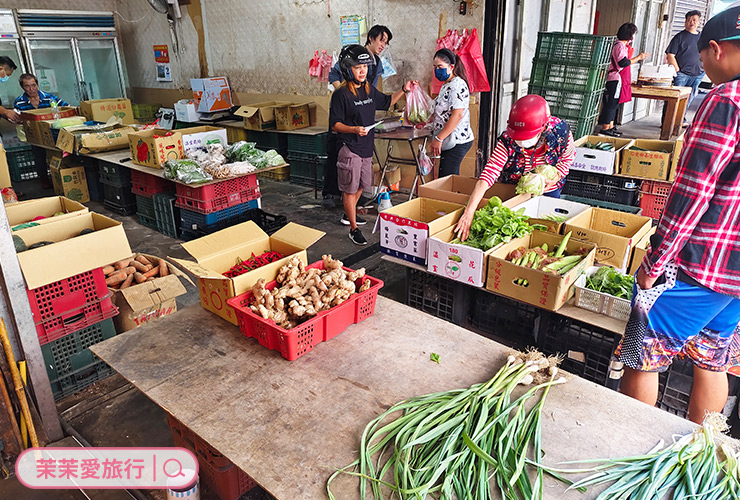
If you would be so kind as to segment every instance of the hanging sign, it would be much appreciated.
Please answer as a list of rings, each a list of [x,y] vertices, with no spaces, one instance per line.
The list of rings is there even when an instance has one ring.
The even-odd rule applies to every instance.
[[[153,45],[157,78],[156,76],[157,81],[168,82],[172,81],[171,70],[168,48],[168,45]]]

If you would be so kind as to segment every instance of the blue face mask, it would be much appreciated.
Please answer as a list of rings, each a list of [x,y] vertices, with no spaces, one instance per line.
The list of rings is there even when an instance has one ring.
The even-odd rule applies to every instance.
[[[443,82],[447,81],[449,79],[450,75],[449,71],[445,68],[435,68],[434,73],[436,79]]]
[[[10,76],[6,75],[7,76],[0,77],[0,82],[7,82],[9,80]]]

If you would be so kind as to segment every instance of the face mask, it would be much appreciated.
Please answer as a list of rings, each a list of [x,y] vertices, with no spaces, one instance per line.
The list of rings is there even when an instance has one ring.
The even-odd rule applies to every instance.
[[[10,76],[6,75],[7,76],[0,77],[0,82],[7,82],[9,80]]]
[[[539,136],[538,136],[531,139],[522,141],[516,140],[516,144],[522,148],[527,149],[534,148],[532,147],[536,146],[539,140]]]
[[[435,68],[434,73],[436,79],[443,82],[447,81],[449,79],[450,75],[447,69],[445,68]]]

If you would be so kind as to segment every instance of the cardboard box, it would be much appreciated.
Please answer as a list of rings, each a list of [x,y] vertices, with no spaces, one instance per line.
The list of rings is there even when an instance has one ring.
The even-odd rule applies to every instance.
[[[5,149],[3,147],[2,143],[0,143],[0,188],[10,188],[12,185],[9,172],[9,168]]]
[[[684,144],[685,132],[683,132],[675,141],[674,149],[672,159],[670,171],[668,178],[669,181],[674,181],[677,172],[678,164]]]
[[[204,149],[207,144],[218,143],[226,147],[228,143],[226,130],[222,128],[210,126],[201,126],[182,129],[177,130],[182,134],[183,149],[185,153],[203,147]]]
[[[87,213],[50,224],[45,224],[13,232],[29,246],[42,241],[49,241],[53,243],[17,254],[28,288],[33,289],[106,265],[112,261],[116,261],[129,257],[132,253],[121,222],[117,221],[96,213]],[[91,233],[80,235],[84,229],[93,229]]]
[[[70,106],[58,106],[56,116],[51,107],[34,109],[23,111],[20,114],[21,121],[30,121],[53,120],[57,118],[65,118],[77,115],[77,108]]]
[[[256,103],[239,107],[234,113],[236,116],[240,116],[244,118],[245,128],[249,130],[260,130],[276,128],[275,108],[281,106],[290,105],[290,102],[282,101],[270,101],[266,102]]]
[[[380,213],[379,217],[380,235],[380,248],[383,253],[421,265],[426,265],[427,257],[427,241],[429,237],[454,224],[462,214],[464,207],[459,204],[424,198],[416,198],[407,202],[395,206]]]
[[[634,139],[622,139],[603,136],[595,136],[587,135],[574,142],[576,154],[574,161],[570,168],[572,170],[587,171],[602,174],[613,174],[619,172],[620,163],[623,150],[634,143]],[[615,149],[611,151],[581,147],[588,142],[593,144],[602,143],[609,143],[613,145]]]
[[[23,130],[26,138],[26,142],[30,144],[41,144],[41,138],[39,130],[36,121],[27,120],[22,122]]]
[[[192,100],[183,99],[174,103],[174,107],[176,120],[182,122],[191,123],[201,121],[202,115],[196,111],[197,107],[196,103]]]
[[[645,234],[634,246],[631,258],[631,262],[629,272],[630,275],[634,275],[640,267],[650,245],[650,238],[655,232],[657,228],[653,228]]]
[[[184,157],[182,134],[178,131],[172,131],[161,129],[150,129],[142,131],[128,133],[130,153],[134,163],[155,168],[162,168],[165,162],[170,159],[176,160]]]
[[[52,130],[52,126],[55,120],[42,120],[33,122],[35,127],[37,128],[38,140],[37,144],[47,147],[55,148],[55,134]]]
[[[134,124],[135,121],[130,100],[123,98],[113,98],[111,99],[103,99],[82,101],[79,106],[80,112],[89,120],[106,123],[112,117],[119,119],[122,124],[127,125]]]
[[[113,318],[117,333],[130,330],[154,320],[171,314],[177,311],[176,298],[186,293],[186,289],[180,281],[179,277],[184,277],[190,281],[185,275],[170,263],[165,261],[169,270],[170,275],[155,278],[151,281],[133,285],[123,290],[115,290],[112,300],[119,310],[119,314]],[[159,265],[160,258],[144,254],[154,265]]]
[[[310,104],[308,102],[303,104],[292,104],[279,106],[275,107],[275,114],[276,128],[279,130],[293,130],[303,128],[310,126],[309,108]]]
[[[128,134],[137,130],[134,127],[111,124],[112,125],[92,126],[87,126],[83,125],[70,127],[66,127],[60,130],[56,143],[56,147],[66,152],[74,154],[78,153],[83,154],[98,152],[126,149],[129,145]]]
[[[652,218],[600,208],[592,208],[574,217],[565,224],[564,232],[572,231],[572,237],[578,239],[595,243],[598,247],[596,253],[596,262],[605,265],[610,265],[624,272],[628,269],[632,247],[652,228]]]
[[[624,150],[622,156],[622,161],[620,173],[627,176],[661,180],[667,180],[669,176],[675,144],[671,141],[649,140],[636,139],[633,146],[638,147],[648,151],[640,151],[629,149]]]
[[[199,277],[199,288],[202,307],[236,325],[237,321],[234,310],[225,302],[230,298],[245,292],[259,279],[263,278],[268,282],[275,279],[278,270],[295,255],[307,265],[306,250],[326,233],[291,222],[270,237],[251,220],[183,244],[183,248],[196,259],[196,262],[179,259],[172,259]],[[281,252],[284,258],[252,271],[233,278],[226,277],[222,274],[236,264],[237,258],[247,258],[253,253],[259,255],[269,251]]]
[[[78,202],[62,196],[54,196],[43,198],[30,200],[6,206],[6,210],[9,224],[11,227],[31,221],[35,218],[41,216],[46,218],[33,221],[39,224],[43,224],[60,221],[70,217],[88,213],[89,209]],[[54,216],[61,212],[62,214]]]
[[[55,193],[60,196],[66,197],[74,201],[85,203],[90,201],[86,175],[84,166],[56,166],[50,166],[50,174]]]
[[[592,207],[585,204],[576,202],[542,196],[538,196],[530,199],[521,204],[514,207],[514,210],[524,209],[524,215],[529,217],[529,224],[538,224],[546,226],[549,232],[556,234],[561,233],[564,222],[561,223],[543,218],[544,216],[551,215],[565,216],[570,219]]]
[[[462,244],[455,244],[449,243],[456,238],[453,225],[431,236],[428,241],[428,249],[427,268],[429,272],[455,281],[459,281],[472,286],[483,287],[486,279],[488,257],[498,246],[485,251]]]
[[[450,175],[423,184],[418,187],[418,197],[423,198],[445,201],[462,205],[467,205],[469,198],[478,180],[475,178],[456,175]],[[502,201],[504,206],[511,208],[518,205],[531,198],[528,194],[516,195],[516,185],[501,183],[496,183],[486,191],[479,207],[485,205],[490,198],[497,195]]]
[[[230,88],[226,77],[213,77],[209,78],[192,79],[190,80],[194,98],[199,113],[210,113],[218,111],[229,111],[233,105]]]
[[[584,248],[588,249],[588,253],[576,266],[562,276],[558,276],[539,270],[516,265],[506,260],[507,254],[520,247],[532,248],[546,243],[551,249],[557,247],[564,236],[539,231],[535,231],[525,237],[513,240],[494,250],[489,257],[486,288],[499,294],[548,310],[556,311],[574,295],[574,284],[579,275],[589,267],[593,266],[596,250],[596,244],[577,240],[571,237],[566,246],[566,254],[573,254]],[[520,281],[525,280],[524,284]]]

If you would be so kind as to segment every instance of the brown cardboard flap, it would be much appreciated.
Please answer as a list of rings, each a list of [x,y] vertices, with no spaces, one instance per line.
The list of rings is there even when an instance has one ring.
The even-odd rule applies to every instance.
[[[133,311],[137,311],[155,306],[164,302],[169,299],[186,294],[186,290],[176,275],[169,275],[161,277],[119,291],[128,303]]]
[[[307,248],[323,237],[326,233],[316,229],[310,228],[291,222],[273,234],[270,238],[273,241],[280,241],[291,245],[300,247],[300,249]]]
[[[248,246],[263,240],[267,243],[269,239],[267,235],[257,224],[252,221],[247,221],[182,244],[182,247],[191,255],[195,258],[197,262],[203,264],[205,260],[221,255],[229,254],[244,247]]]
[[[196,276],[202,278],[224,278],[223,274],[213,271],[207,268],[196,262],[191,261],[187,260],[170,257],[167,257],[170,259],[175,262],[176,262],[184,268],[192,273]]]

